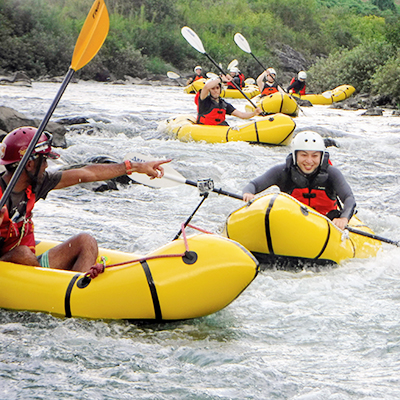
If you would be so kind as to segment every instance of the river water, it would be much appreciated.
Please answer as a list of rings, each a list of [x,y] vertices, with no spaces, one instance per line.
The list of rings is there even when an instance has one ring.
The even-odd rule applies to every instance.
[[[94,321],[79,319],[60,319],[46,314],[0,310],[0,399],[293,399],[297,400],[400,399],[400,248],[385,243],[376,259],[350,260],[335,268],[328,268],[320,272],[307,270],[297,273],[271,270],[263,271],[238,299],[222,311],[200,319],[170,323],[142,325],[124,321]],[[193,97],[183,93],[182,88],[163,86],[154,87],[81,82],[69,85],[52,119],[80,116],[89,118],[91,129],[82,134],[74,128],[67,135],[68,148],[59,150],[63,163],[80,163],[92,156],[105,155],[121,160],[125,154],[132,151],[160,158],[173,158],[172,166],[188,179],[213,178],[216,187],[238,193],[249,180],[285,158],[289,148],[259,146],[236,142],[223,144],[185,143],[172,140],[157,129],[159,122],[172,115],[195,112]],[[88,187],[75,187],[51,192],[46,201],[40,201],[35,208],[37,238],[63,240],[81,231],[92,233],[103,247],[146,254],[171,240],[200,201],[197,189],[186,185],[160,189],[132,185],[97,194]],[[314,128],[324,136],[335,139],[339,147],[329,148],[334,165],[341,169],[352,187],[358,204],[358,216],[380,236],[400,240],[400,119],[386,109],[382,117],[362,117],[363,111],[346,111],[316,106],[304,110],[296,120],[297,129]],[[43,118],[58,90],[59,84],[35,83],[30,87],[0,86],[0,104],[14,108],[30,117]],[[215,232],[220,231],[228,214],[243,204],[238,200],[211,194],[192,220],[193,225]],[[244,110],[245,100],[229,100],[238,108]],[[239,120],[229,117],[230,125],[241,124]]]

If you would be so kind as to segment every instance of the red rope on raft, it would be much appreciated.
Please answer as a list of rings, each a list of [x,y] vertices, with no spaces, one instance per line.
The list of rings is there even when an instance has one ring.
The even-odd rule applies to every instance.
[[[149,256],[132,260],[122,262],[108,265],[104,265],[104,268],[114,267],[133,263],[137,262],[141,262],[154,259],[165,258],[180,257],[184,257],[187,252],[189,252],[189,247],[184,224],[183,223],[181,227],[183,239],[185,246],[185,250],[187,250],[183,253],[175,254],[169,254]],[[212,234],[212,232],[207,231],[189,224],[187,226],[193,229],[195,229],[208,234]],[[84,275],[86,276],[90,276],[89,272]]]

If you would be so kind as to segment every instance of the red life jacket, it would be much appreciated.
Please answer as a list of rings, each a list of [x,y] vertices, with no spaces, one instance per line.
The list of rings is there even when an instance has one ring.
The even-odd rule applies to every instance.
[[[203,76],[201,75],[196,75],[193,80],[194,81],[196,81],[200,79],[203,79]]]
[[[244,76],[241,72],[238,76],[240,80],[239,88],[243,88],[244,84]],[[226,84],[228,89],[237,89],[235,85],[231,82],[227,82],[227,84]]]
[[[304,87],[298,92],[300,95],[306,95],[306,86],[304,83]],[[289,86],[293,84],[295,82],[296,78],[294,76],[290,82]],[[293,88],[292,90],[296,93],[296,92]]]
[[[272,85],[274,86],[270,86],[266,84],[265,83],[263,90],[261,94],[263,96],[265,96],[278,92],[278,90],[276,84]]]
[[[32,212],[35,202],[35,196],[30,185],[25,191],[27,199],[26,210],[24,219],[16,223],[11,221],[9,215],[8,210],[6,210],[0,229],[1,237],[4,241],[0,250],[0,254],[3,255],[15,247],[22,245],[28,246],[35,255],[34,225],[32,221]],[[0,186],[0,196],[3,192]]]
[[[218,125],[222,124],[225,120],[226,111],[224,108],[220,108],[216,105],[212,107],[212,108],[207,114],[203,114],[203,115],[198,114],[197,123],[197,124],[212,125]]]
[[[199,101],[200,91],[198,97],[196,94],[195,100],[198,110],[197,124],[212,125],[217,125],[224,124],[225,120],[226,113],[226,109],[221,105],[221,102],[219,98],[218,104],[211,102],[211,107],[207,111],[209,112],[202,114],[199,113]]]
[[[295,188],[291,194],[292,197],[305,204],[311,207],[323,215],[327,215],[331,211],[337,209],[337,199],[333,200],[329,198],[324,190],[317,189],[299,188]]]

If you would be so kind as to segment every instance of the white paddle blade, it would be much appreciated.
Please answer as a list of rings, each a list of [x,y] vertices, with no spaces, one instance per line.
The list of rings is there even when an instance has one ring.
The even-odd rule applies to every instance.
[[[185,182],[186,180],[180,173],[176,171],[173,167],[168,164],[163,164],[162,166],[164,169],[164,177],[152,179],[145,174],[137,173],[135,172],[128,176],[133,180],[150,187],[158,188],[173,187]],[[135,153],[132,152],[125,155],[124,160],[129,160],[135,162],[139,162],[154,161],[156,158],[152,156]]]
[[[253,85],[257,82],[253,79],[255,78],[248,78],[244,81],[246,85]]]
[[[189,44],[199,52],[203,54],[205,54],[205,50],[203,46],[202,42],[196,33],[190,28],[186,26],[181,29],[181,33],[184,38],[186,39]]]
[[[171,79],[176,79],[180,78],[180,75],[172,71],[168,71],[167,73],[167,77]]]
[[[218,77],[218,75],[214,73],[210,72],[207,72],[206,75],[209,79],[217,79]]]
[[[245,52],[249,53],[249,54],[251,53],[251,49],[249,44],[243,35],[239,33],[236,33],[234,36],[234,40],[235,42],[238,46],[241,49]]]
[[[235,67],[239,66],[237,65],[239,64],[237,59],[233,59],[235,60],[232,60],[229,64],[227,68],[228,70],[229,71]]]
[[[326,99],[330,99],[332,96],[332,91],[326,91],[322,93],[323,97],[328,98]]]

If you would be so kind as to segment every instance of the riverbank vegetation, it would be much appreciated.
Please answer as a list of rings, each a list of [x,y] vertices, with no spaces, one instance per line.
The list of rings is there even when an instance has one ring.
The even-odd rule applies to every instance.
[[[241,32],[249,42],[253,53],[267,66],[273,66],[279,71],[285,68],[276,52],[284,46],[289,46],[304,57],[310,77],[308,88],[314,91],[330,89],[342,83],[352,84],[358,91],[392,95],[400,103],[400,80],[398,80],[400,60],[400,8],[392,0],[152,0],[105,0],[110,14],[110,34],[96,58],[78,73],[81,78],[101,79],[102,72],[111,74],[118,79],[128,75],[144,78],[150,74],[164,74],[169,70],[178,71],[182,76],[190,74],[194,65],[201,64],[207,70],[217,72],[204,56],[192,48],[180,34],[181,27],[186,25],[191,27],[201,38],[207,52],[216,60],[226,66],[234,58],[238,59],[241,70],[248,76],[256,77],[261,71],[256,61],[248,54],[240,50],[233,41],[235,32]],[[48,75],[64,75],[69,65],[78,34],[92,4],[92,0],[0,0],[0,69],[7,72],[23,71],[33,78]]]

